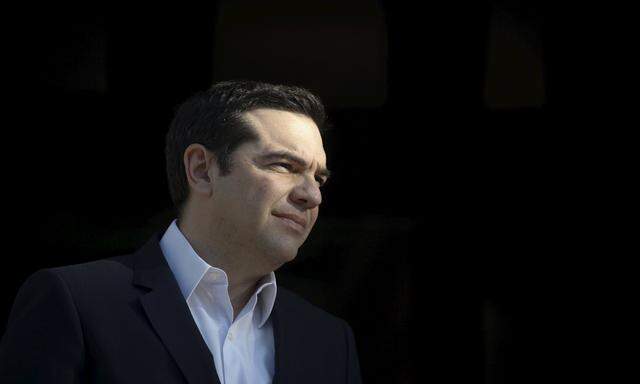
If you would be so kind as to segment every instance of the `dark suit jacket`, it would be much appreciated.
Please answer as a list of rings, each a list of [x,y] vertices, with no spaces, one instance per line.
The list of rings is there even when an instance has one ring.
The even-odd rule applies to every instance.
[[[193,319],[186,302],[159,246],[160,234],[156,235],[136,253],[77,265],[39,270],[28,278],[17,294],[0,347],[0,383],[187,383],[192,384],[219,383],[213,359]],[[293,293],[279,286],[272,314],[275,343],[275,366],[274,383],[360,383],[360,372],[353,334],[346,322],[315,307]]]

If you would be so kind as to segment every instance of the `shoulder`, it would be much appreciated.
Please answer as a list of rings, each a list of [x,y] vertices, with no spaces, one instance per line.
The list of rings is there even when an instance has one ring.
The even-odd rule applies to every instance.
[[[133,274],[132,255],[129,254],[82,263],[43,269],[33,273],[41,275],[46,274],[54,275],[68,284],[86,286],[112,285],[122,279],[130,280]]]
[[[71,298],[79,305],[93,300],[97,297],[104,297],[106,301],[115,300],[131,294],[133,276],[132,259],[130,254],[83,263],[63,266],[39,269],[27,277],[20,287],[19,295],[24,296],[32,295],[41,296],[46,291],[55,292]]]

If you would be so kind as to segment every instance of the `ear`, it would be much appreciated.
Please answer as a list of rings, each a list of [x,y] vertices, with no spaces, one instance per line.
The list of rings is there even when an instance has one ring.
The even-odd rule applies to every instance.
[[[218,168],[213,153],[200,144],[191,144],[186,149],[183,155],[183,162],[187,180],[190,187],[191,193],[208,197],[212,194],[214,178],[218,175]]]

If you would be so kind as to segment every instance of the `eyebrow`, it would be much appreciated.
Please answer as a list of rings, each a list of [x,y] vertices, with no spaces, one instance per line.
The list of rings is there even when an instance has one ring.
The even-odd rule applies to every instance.
[[[260,158],[265,160],[274,159],[285,159],[294,163],[296,163],[305,168],[309,167],[308,163],[303,159],[295,154],[288,151],[280,150],[282,151],[275,151],[269,152],[260,156]],[[331,171],[324,167],[319,167],[317,171],[316,170],[316,175],[321,176],[325,178],[325,182],[329,179],[331,175]]]

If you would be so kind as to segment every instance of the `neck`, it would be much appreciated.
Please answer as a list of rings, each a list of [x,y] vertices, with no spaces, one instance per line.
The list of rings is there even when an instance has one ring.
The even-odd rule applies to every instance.
[[[249,261],[257,258],[247,257],[247,252],[235,251],[225,246],[224,241],[211,241],[212,235],[200,229],[209,227],[186,219],[180,219],[177,223],[178,227],[194,250],[207,264],[223,270],[226,274],[228,279],[228,292],[234,312],[234,319],[244,307],[255,291],[257,284],[263,277],[272,271],[261,271],[258,264]]]

